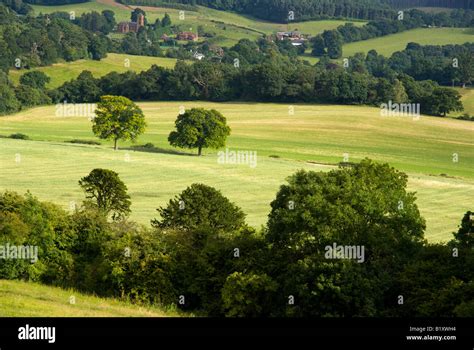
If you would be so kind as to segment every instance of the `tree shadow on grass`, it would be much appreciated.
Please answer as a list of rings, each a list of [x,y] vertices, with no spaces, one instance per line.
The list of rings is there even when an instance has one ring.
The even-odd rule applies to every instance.
[[[140,152],[153,153],[168,154],[172,155],[189,156],[199,156],[196,154],[194,154],[176,150],[170,149],[166,149],[153,146],[149,145],[135,145],[127,148],[120,148],[123,150],[135,151]]]

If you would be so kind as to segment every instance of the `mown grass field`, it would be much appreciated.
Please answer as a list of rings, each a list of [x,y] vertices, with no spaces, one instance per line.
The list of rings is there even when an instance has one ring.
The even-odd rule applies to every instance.
[[[93,296],[81,294],[73,290],[66,290],[54,287],[27,282],[3,280],[0,280],[0,317],[176,317],[181,315],[174,311],[162,310],[156,307],[142,307],[125,302],[109,298],[101,298]],[[75,303],[71,305],[70,298],[73,295]]]
[[[42,13],[51,13],[57,11],[73,12],[77,18],[84,13],[94,11],[100,12],[107,9],[115,11],[117,22],[130,20],[130,13],[132,8],[139,7],[145,10],[147,14],[147,19],[149,23],[153,23],[157,18],[162,18],[166,12],[169,14],[174,25],[178,25],[184,30],[196,31],[199,24],[207,31],[213,32],[215,35],[210,41],[215,44],[223,46],[231,46],[238,42],[241,38],[247,38],[251,40],[256,40],[264,34],[270,34],[278,31],[298,29],[304,33],[314,35],[328,29],[334,29],[347,21],[333,20],[298,22],[296,21],[289,25],[267,22],[234,13],[216,10],[204,7],[197,7],[198,11],[184,11],[184,20],[180,16],[180,10],[160,7],[136,6],[127,6],[117,3],[112,0],[100,0],[83,3],[58,6],[48,6],[32,5],[37,14]],[[364,25],[365,21],[354,21],[354,25]]]
[[[169,68],[173,68],[177,60],[172,58],[152,57],[109,53],[106,58],[100,61],[88,60],[79,60],[71,62],[63,62],[54,64],[50,66],[34,68],[33,70],[38,70],[43,72],[51,78],[48,88],[54,88],[58,87],[64,83],[77,77],[82,71],[86,70],[91,71],[95,77],[100,77],[113,71],[120,72],[131,70],[138,72],[149,69],[153,65]],[[29,71],[24,69],[22,70],[10,70],[10,77],[14,84],[18,84],[21,75]]]
[[[74,139],[95,139],[91,131],[91,124],[86,117],[56,117],[54,106],[40,107],[11,116],[0,118],[0,135],[21,132],[31,136],[31,141],[1,139],[0,158],[0,190],[30,191],[41,199],[56,202],[67,210],[71,202],[81,203],[83,196],[77,182],[94,168],[101,167],[117,171],[128,187],[132,198],[132,218],[144,224],[157,215],[155,210],[192,183],[201,182],[218,188],[229,198],[243,208],[251,225],[258,227],[266,223],[270,203],[286,178],[300,168],[326,171],[333,168],[347,152],[350,161],[357,161],[367,157],[387,163],[410,174],[409,189],[417,192],[418,204],[428,226],[426,235],[432,241],[448,240],[459,223],[463,213],[473,209],[472,194],[474,190],[474,123],[443,118],[425,117],[415,120],[405,117],[381,117],[378,108],[345,106],[294,105],[294,115],[289,114],[289,106],[281,104],[179,102],[139,103],[148,120],[148,128],[137,144],[153,143],[157,149],[153,152],[132,151],[129,143],[119,144],[121,150],[113,152],[110,142],[103,142],[101,146],[75,145],[63,142]],[[196,157],[193,151],[183,155],[175,154],[166,140],[181,105],[187,108],[194,107],[214,108],[222,112],[227,118],[232,130],[227,146],[232,150],[258,151],[258,164],[254,169],[247,165],[218,164],[216,150],[206,150],[203,157]],[[453,153],[458,154],[459,162],[453,162]]]
[[[362,52],[366,53],[371,50],[375,50],[379,53],[388,57],[395,52],[405,49],[408,43],[413,42],[423,45],[436,45],[459,44],[463,44],[467,42],[474,42],[474,30],[471,28],[421,28],[377,38],[351,43],[347,44],[343,46],[343,57],[349,57],[358,52]]]

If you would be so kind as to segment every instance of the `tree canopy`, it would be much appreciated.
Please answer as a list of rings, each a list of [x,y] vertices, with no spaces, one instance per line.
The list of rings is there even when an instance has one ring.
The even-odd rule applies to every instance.
[[[79,181],[79,184],[86,194],[87,201],[85,206],[91,206],[95,207],[106,216],[111,216],[113,220],[118,220],[127,216],[130,212],[130,208],[131,204],[130,197],[127,193],[127,187],[121,180],[116,172],[106,169],[93,169],[90,173]]]
[[[108,95],[101,97],[96,110],[96,116],[93,120],[93,125],[92,129],[95,135],[102,139],[110,139],[114,140],[114,149],[118,149],[117,140],[128,140],[135,141],[144,131],[146,126],[145,117],[142,111],[137,105],[127,98],[120,96],[112,96]]]
[[[215,110],[208,110],[201,108],[192,108],[179,115],[175,123],[176,127],[176,131],[171,132],[168,139],[172,146],[183,148],[198,148],[198,155],[202,155],[202,148],[219,148],[225,146],[226,137],[230,135],[231,128],[226,123],[226,118],[219,112]]]

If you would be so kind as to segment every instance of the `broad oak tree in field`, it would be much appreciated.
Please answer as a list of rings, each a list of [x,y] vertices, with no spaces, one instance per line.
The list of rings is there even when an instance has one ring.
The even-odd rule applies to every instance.
[[[118,148],[117,144],[118,140],[128,140],[135,141],[145,130],[146,124],[144,115],[142,111],[137,105],[127,98],[122,96],[108,96],[102,96],[98,104],[95,112],[96,116],[93,120],[93,125],[92,129],[95,135],[102,139],[110,140],[114,139],[114,149],[117,150]]]
[[[191,149],[198,148],[198,154],[200,157],[203,148],[219,148],[225,146],[226,137],[230,135],[231,128],[226,123],[226,118],[219,112],[215,110],[208,110],[201,108],[193,108],[180,115],[179,115],[175,123],[177,130],[170,133],[168,140],[172,146]]]
[[[113,220],[119,220],[127,216],[131,212],[130,208],[131,204],[130,197],[127,193],[127,187],[120,179],[116,172],[106,169],[93,169],[90,174],[80,180],[79,184],[86,194],[87,201],[85,202],[86,206],[90,206],[94,207],[107,216],[111,214]]]

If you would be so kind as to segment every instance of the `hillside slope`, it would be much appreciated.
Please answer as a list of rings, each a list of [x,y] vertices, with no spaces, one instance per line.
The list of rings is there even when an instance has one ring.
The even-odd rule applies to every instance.
[[[0,317],[177,317],[178,313],[169,311],[165,311],[158,308],[146,308],[109,298],[101,298],[85,295],[72,290],[66,290],[34,283],[18,281],[0,280]],[[71,297],[75,298],[75,304],[70,303]]]
[[[57,117],[54,106],[38,107],[10,116],[0,118],[0,136],[19,132],[27,134],[32,141],[1,139],[0,158],[0,190],[10,189],[24,194],[28,189],[42,200],[52,201],[68,209],[71,201],[82,203],[83,195],[77,181],[95,168],[106,168],[118,172],[128,188],[132,199],[132,219],[147,225],[157,216],[156,209],[192,183],[200,182],[217,188],[246,211],[249,224],[256,227],[266,223],[271,201],[285,178],[299,169],[328,170],[343,159],[345,152],[353,162],[369,157],[376,161],[385,162],[409,174],[409,189],[417,192],[417,202],[427,223],[426,237],[433,241],[449,240],[456,229],[462,214],[472,209],[472,194],[474,190],[474,156],[473,123],[446,118],[422,117],[417,121],[404,117],[381,117],[379,108],[347,106],[294,105],[294,115],[289,115],[289,106],[284,104],[188,102],[155,102],[139,103],[146,116],[148,128],[137,144],[153,143],[156,147],[137,150],[130,148],[130,143],[119,143],[120,151],[112,151],[110,142],[103,141],[101,146],[74,145],[66,142],[73,139],[94,140],[90,121],[85,117]],[[194,156],[195,150],[179,154],[168,143],[167,138],[174,125],[180,106],[214,108],[223,113],[232,129],[227,145],[231,150],[250,150],[258,153],[258,162],[255,167],[246,165],[218,164],[216,151],[206,150],[203,157]],[[459,154],[459,162],[453,162],[453,153]],[[14,162],[17,153],[22,162]]]

